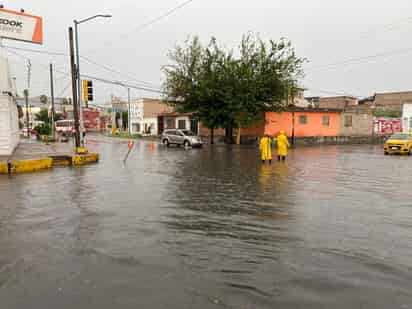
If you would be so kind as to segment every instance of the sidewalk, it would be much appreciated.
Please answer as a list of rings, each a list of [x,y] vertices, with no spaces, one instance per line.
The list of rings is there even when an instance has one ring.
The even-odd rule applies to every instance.
[[[37,159],[46,157],[55,156],[70,156],[74,155],[74,146],[70,143],[56,143],[47,145],[47,144],[34,141],[27,141],[23,140],[17,147],[14,152],[11,156],[0,156],[0,162],[11,160],[10,161],[22,160]]]
[[[8,174],[32,172],[51,168],[57,166],[76,166],[98,162],[99,158],[99,153],[91,153],[79,155],[75,153],[74,147],[72,143],[55,143],[47,144],[34,141],[23,140],[17,147],[11,156],[0,156],[0,174]]]

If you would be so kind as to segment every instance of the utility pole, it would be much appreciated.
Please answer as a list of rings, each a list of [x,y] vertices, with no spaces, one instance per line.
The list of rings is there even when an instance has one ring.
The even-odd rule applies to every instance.
[[[74,118],[75,130],[75,143],[76,149],[80,146],[80,142],[79,121],[78,103],[77,98],[77,92],[76,73],[77,71],[75,63],[74,47],[73,32],[73,28],[69,26],[69,35],[70,55],[71,73],[72,81],[72,85],[73,107]]]
[[[292,130],[291,143],[293,147],[295,144],[295,111],[293,106],[292,109],[293,107],[292,114]]]
[[[30,122],[29,115],[29,107],[28,101],[29,91],[30,90],[26,89],[24,91],[25,102],[26,114],[26,121],[27,137],[30,138],[30,129],[29,120]]]
[[[130,88],[127,88],[128,92],[128,132],[130,137],[131,135],[131,107],[130,103],[131,105],[130,98]]]
[[[78,25],[87,22],[96,18],[109,18],[113,16],[109,14],[99,14],[84,19],[82,20],[74,20],[75,33],[76,55],[76,59],[77,67],[76,67],[78,97],[80,116],[81,135],[80,138],[82,146],[84,146],[84,142],[83,133],[85,129],[84,130],[83,114],[83,110],[81,90],[81,83],[80,64],[79,41]],[[85,105],[86,103],[86,108],[88,107],[88,103],[86,100]]]
[[[51,92],[51,120],[52,134],[53,142],[55,139],[55,115],[54,96],[54,92],[53,73],[53,66],[51,62],[50,65],[50,74]]]
[[[77,87],[78,101],[80,118],[79,120],[80,124],[80,143],[83,147],[84,146],[83,133],[84,129],[83,118],[83,112],[82,97],[81,93],[82,89],[81,77],[80,72],[80,60],[79,49],[78,28],[78,23],[75,19],[74,23],[75,29],[75,34],[76,56],[76,67]],[[86,101],[86,108],[88,107]]]
[[[31,61],[29,60],[27,60],[27,87],[25,91],[24,92],[26,109],[26,113],[27,129],[27,137],[30,138],[30,131],[31,129],[29,115],[29,106],[28,99],[30,86],[31,74]]]

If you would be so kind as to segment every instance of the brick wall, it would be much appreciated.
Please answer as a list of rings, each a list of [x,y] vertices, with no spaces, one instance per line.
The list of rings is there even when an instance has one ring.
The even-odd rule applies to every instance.
[[[379,93],[375,95],[375,98],[374,103],[377,108],[380,108],[386,110],[393,110],[401,112],[402,110],[402,106],[404,103],[408,103],[412,102],[412,92],[410,91],[408,92],[386,93],[379,94]]]
[[[347,96],[341,96],[337,97],[328,97],[320,98],[319,103],[319,108],[328,109],[340,109],[342,110],[349,106],[353,106],[358,104],[358,100],[355,98]]]

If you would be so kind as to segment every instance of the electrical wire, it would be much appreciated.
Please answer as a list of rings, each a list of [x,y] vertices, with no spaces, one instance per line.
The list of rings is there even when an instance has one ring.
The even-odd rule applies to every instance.
[[[345,60],[327,64],[309,67],[306,71],[310,71],[315,69],[314,73],[315,72],[322,71],[326,69],[329,69],[334,67],[352,63],[361,63],[367,60],[375,59],[383,57],[391,56],[408,53],[412,52],[412,48],[408,48],[404,49],[394,50],[390,51],[366,56],[351,58]]]
[[[409,17],[394,21],[391,23],[384,25],[376,27],[375,28],[365,32],[361,34],[359,38],[363,39],[370,36],[371,34],[375,34],[379,31],[387,30],[385,31],[391,31],[394,29],[396,29],[396,26],[412,22],[412,17]]]
[[[360,98],[364,96],[362,96],[356,95],[345,92],[339,92],[327,90],[318,89],[318,88],[309,87],[306,89],[312,91],[326,94],[330,95],[345,96]]]
[[[152,19],[147,22],[137,26],[132,29],[127,35],[131,33],[135,33],[140,31],[165,18],[169,16],[180,9],[181,9],[189,4],[195,0],[188,0],[171,9],[163,14],[157,17]],[[123,37],[125,36],[124,34]]]
[[[140,32],[141,31],[155,23],[171,15],[175,12],[183,8],[195,0],[188,0],[170,9],[166,12],[150,20],[135,27],[130,31],[124,34],[119,36],[117,40],[119,39],[123,39],[128,36],[132,33]],[[106,47],[112,45],[113,45],[115,40],[108,42],[102,45]],[[94,49],[86,52],[86,54],[90,54],[96,52],[97,50],[98,49]]]
[[[159,88],[159,86],[151,83],[140,80],[135,78],[129,74],[123,73],[107,66],[99,63],[85,56],[80,56],[81,59],[86,62],[101,68],[109,72],[117,74],[120,76],[123,76],[142,84],[143,87],[152,87]],[[60,52],[41,51],[37,50],[24,48],[18,48],[7,46],[5,46],[6,49],[17,50],[37,53],[40,54],[53,55],[62,56],[66,56],[68,57],[70,55]],[[60,73],[66,75],[69,73],[62,72],[56,69],[54,70]],[[18,55],[22,57],[28,59],[20,54]],[[16,51],[13,53],[17,55]]]
[[[6,46],[2,46],[7,49],[11,49],[21,51],[25,51],[34,53],[51,55],[56,56],[66,56],[68,57],[69,55],[63,52],[55,52],[39,50],[34,49],[24,48],[10,46],[4,45]]]
[[[151,92],[160,94],[164,94],[164,92],[159,89],[155,89],[151,88],[143,87],[126,82],[115,80],[111,80],[94,76],[81,74],[81,76],[89,79],[104,83],[121,86],[124,87],[129,88]]]
[[[72,82],[71,79],[67,84],[63,89],[63,90],[60,91],[57,97],[61,97],[66,91],[70,86]]]
[[[127,78],[135,81],[142,84],[143,86],[152,87],[159,87],[159,86],[137,79],[130,75],[125,73],[120,72],[105,65],[100,64],[94,61],[89,58],[84,56],[80,56],[80,58],[89,63],[96,66],[100,67],[105,70],[119,75],[127,77]]]

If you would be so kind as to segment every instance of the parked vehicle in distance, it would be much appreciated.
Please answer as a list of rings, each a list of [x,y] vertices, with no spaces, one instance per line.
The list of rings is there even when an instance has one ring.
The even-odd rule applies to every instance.
[[[168,147],[171,145],[175,145],[180,146],[182,145],[186,147],[202,147],[203,143],[200,137],[198,136],[194,133],[188,130],[172,129],[166,129],[162,134],[161,139],[162,143]]]
[[[395,153],[398,154],[406,154],[411,155],[412,153],[412,133],[407,132],[403,132],[401,133],[397,133],[393,135],[385,142],[384,147],[384,154],[386,155]]]
[[[67,134],[72,134],[74,131],[74,120],[58,120],[60,121],[56,121],[55,124],[56,132],[60,134],[64,133]]]

